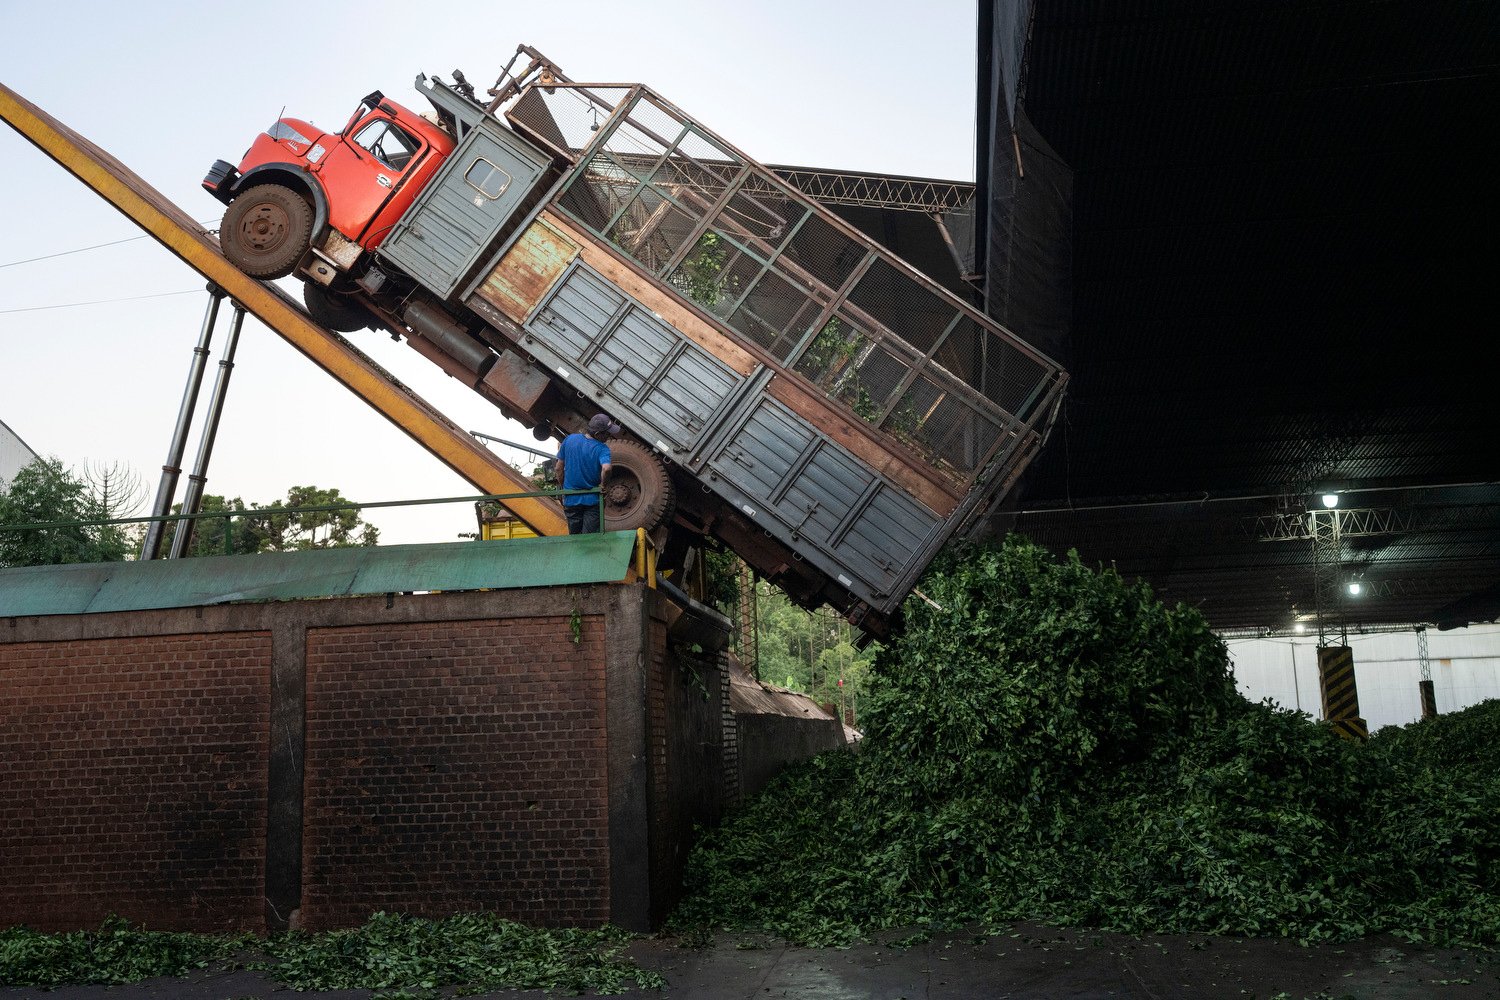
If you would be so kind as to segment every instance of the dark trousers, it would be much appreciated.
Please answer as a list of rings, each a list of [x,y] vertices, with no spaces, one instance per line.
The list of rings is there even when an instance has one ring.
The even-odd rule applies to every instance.
[[[600,533],[601,529],[598,503],[592,502],[588,504],[565,506],[564,511],[570,534]]]

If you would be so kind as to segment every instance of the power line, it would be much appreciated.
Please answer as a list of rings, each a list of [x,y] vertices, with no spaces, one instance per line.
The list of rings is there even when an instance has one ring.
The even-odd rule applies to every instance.
[[[203,289],[191,289],[181,291],[81,302],[63,303],[51,305],[0,310],[0,314],[22,313],[74,307],[116,303],[200,293]]]
[[[4,263],[0,263],[0,268],[4,268],[26,264],[118,245],[143,239],[152,238],[147,234],[135,236],[90,246],[67,250],[31,258]],[[201,225],[210,225],[212,220],[200,222]]]
[[[45,260],[121,244],[147,238],[146,234],[91,246],[74,249],[22,260],[0,264],[0,268],[3,268]]]

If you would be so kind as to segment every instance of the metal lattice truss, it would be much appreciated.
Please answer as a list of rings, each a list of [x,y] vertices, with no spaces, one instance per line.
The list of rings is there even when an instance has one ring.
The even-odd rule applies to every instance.
[[[1429,583],[1419,580],[1395,579],[1367,580],[1357,575],[1351,582],[1357,582],[1362,589],[1362,595],[1377,598],[1392,598],[1421,597],[1433,593],[1433,588]]]
[[[823,203],[929,213],[951,212],[971,206],[975,195],[975,186],[969,183],[874,175],[869,174],[772,166],[774,173],[816,201]],[[754,193],[776,194],[768,185],[766,191]]]
[[[1467,504],[1440,507],[1432,506],[1341,508],[1341,535],[1345,538],[1408,534],[1414,532],[1484,526],[1494,523],[1496,512],[1493,504]],[[1312,520],[1316,512],[1289,510],[1247,519],[1242,522],[1242,529],[1247,536],[1258,541],[1305,541],[1314,538]]]
[[[1415,630],[1418,649],[1418,660],[1421,681],[1431,683],[1430,655],[1426,627],[1420,627]]]
[[[1347,638],[1344,619],[1344,591],[1341,556],[1342,540],[1342,515],[1346,512],[1335,510],[1308,512],[1306,518],[1313,545],[1315,606],[1318,630],[1318,646],[1347,645]]]
[[[1385,508],[1353,508],[1340,511],[1340,537],[1354,537],[1406,533],[1418,527],[1419,513],[1412,509]],[[1300,512],[1263,515],[1245,523],[1245,527],[1255,539],[1262,541],[1304,541],[1316,538],[1316,521],[1327,516],[1322,512]]]

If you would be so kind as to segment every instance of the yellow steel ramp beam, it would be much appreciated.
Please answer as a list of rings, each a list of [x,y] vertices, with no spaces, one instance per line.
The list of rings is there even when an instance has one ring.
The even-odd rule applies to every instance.
[[[490,495],[529,491],[534,488],[522,475],[390,375],[343,338],[320,327],[278,289],[247,276],[221,255],[217,242],[190,217],[115,158],[0,83],[0,116],[21,134],[204,277],[216,285],[312,361],[477,488]],[[508,500],[504,504],[541,536],[568,533],[559,504],[543,497]]]

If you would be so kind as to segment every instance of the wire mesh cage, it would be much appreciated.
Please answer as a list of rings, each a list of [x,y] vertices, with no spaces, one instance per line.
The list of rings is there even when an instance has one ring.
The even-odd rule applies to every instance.
[[[568,159],[576,159],[576,154],[594,140],[622,102],[629,98],[632,88],[618,85],[598,87],[555,86],[528,86],[505,112],[506,117],[517,130],[540,141]]]
[[[510,113],[513,121],[560,137],[577,166],[557,202],[562,210],[746,341],[869,424],[895,438],[942,474],[960,483],[969,482],[1023,433],[1037,427],[1063,376],[1055,364],[666,102],[640,85],[621,90],[592,84],[528,88]]]

